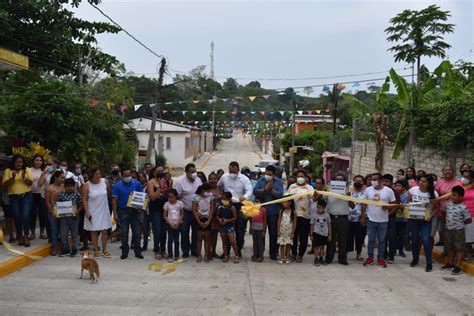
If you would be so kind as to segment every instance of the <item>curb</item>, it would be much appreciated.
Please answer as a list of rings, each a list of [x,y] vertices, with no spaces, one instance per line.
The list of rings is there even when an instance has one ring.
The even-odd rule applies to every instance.
[[[446,264],[448,263],[448,257],[442,255],[442,251],[436,250],[438,249],[433,249],[432,255],[433,259],[441,263]],[[463,261],[461,264],[460,269],[467,274],[474,276],[474,263],[470,263]]]
[[[200,170],[204,168],[208,163],[212,157],[213,157],[220,152],[217,150],[213,152],[202,164],[199,168]]]
[[[0,278],[19,270],[26,266],[27,266],[37,261],[24,256],[19,255],[0,263]],[[43,258],[49,256],[51,249],[51,244],[40,246],[32,250],[27,252],[28,255],[33,255],[43,257]]]

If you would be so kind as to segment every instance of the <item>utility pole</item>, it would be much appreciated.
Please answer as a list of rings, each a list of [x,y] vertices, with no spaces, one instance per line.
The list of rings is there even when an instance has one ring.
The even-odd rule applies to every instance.
[[[355,142],[357,139],[357,137],[358,123],[356,118],[353,118],[352,121],[352,125],[351,144],[351,151],[350,170],[349,179],[353,179],[352,178],[355,173],[353,169],[354,164],[355,148]]]
[[[152,118],[149,137],[146,158],[146,162],[151,162],[151,158],[154,151],[155,131],[156,127],[157,113],[156,108],[160,113],[160,119],[161,117],[161,111],[160,104],[162,100],[163,78],[165,70],[166,63],[166,59],[162,58],[160,67],[159,72],[159,77],[157,85],[156,96],[156,103],[154,107],[152,107]]]
[[[337,89],[338,84],[334,84],[333,89],[334,106],[334,110],[333,127],[333,134],[335,137],[337,130],[337,118],[338,100],[338,93]]]
[[[91,50],[89,50],[87,55],[84,60],[82,54],[81,49],[79,46],[78,66],[78,81],[80,93],[81,98],[85,98],[85,95],[83,87],[83,83],[84,73],[87,66],[89,62],[91,54]]]
[[[292,140],[291,145],[292,143],[292,149],[290,152],[290,173],[292,173],[294,169],[295,165],[295,154],[293,151],[295,146],[296,126],[296,121],[297,105],[295,100],[294,99],[292,103],[293,105],[293,117],[292,136]]]
[[[414,64],[413,62],[411,69],[412,67],[412,87],[410,95],[410,106],[409,117],[410,121],[409,128],[409,132],[408,149],[406,157],[407,159],[407,166],[412,166],[413,164],[413,155],[412,153],[414,145],[414,135],[413,114],[413,93],[414,89],[413,85],[415,84],[414,81]]]
[[[210,76],[214,81],[214,43],[215,42],[211,41],[211,46],[210,63]]]
[[[216,146],[215,141],[215,118],[216,104],[217,100],[214,98],[213,102],[212,121],[212,135],[213,139],[212,142],[213,147],[212,149],[214,150]],[[210,76],[214,81],[214,43],[215,42],[211,41],[211,45],[210,62]],[[216,94],[216,89],[214,94],[215,96]]]

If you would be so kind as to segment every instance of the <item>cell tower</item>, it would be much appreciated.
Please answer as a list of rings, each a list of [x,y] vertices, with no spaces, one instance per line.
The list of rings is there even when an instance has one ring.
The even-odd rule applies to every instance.
[[[211,46],[210,63],[210,75],[211,79],[214,79],[214,43],[215,42],[211,41]]]

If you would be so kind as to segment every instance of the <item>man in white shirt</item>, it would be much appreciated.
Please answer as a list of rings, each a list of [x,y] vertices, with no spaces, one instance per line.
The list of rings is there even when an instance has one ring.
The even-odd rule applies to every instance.
[[[363,204],[361,204],[361,216],[360,220],[363,225],[367,222],[368,240],[368,258],[364,261],[364,266],[372,265],[374,262],[374,256],[375,240],[378,244],[377,264],[383,267],[386,267],[386,263],[384,258],[385,246],[385,239],[389,218],[389,212],[392,207],[385,207]],[[378,173],[372,174],[371,186],[366,188],[364,195],[364,199],[382,202],[389,204],[396,204],[396,199],[393,190],[383,185],[382,174]]]
[[[238,218],[235,224],[236,238],[239,258],[241,255],[241,251],[244,245],[244,240],[247,224],[247,220],[240,212],[241,206],[242,206],[241,202],[250,199],[253,193],[252,185],[249,178],[240,173],[240,168],[237,162],[234,161],[229,164],[229,172],[224,174],[219,180],[218,185],[225,192],[230,192],[232,195],[232,202],[238,213]]]

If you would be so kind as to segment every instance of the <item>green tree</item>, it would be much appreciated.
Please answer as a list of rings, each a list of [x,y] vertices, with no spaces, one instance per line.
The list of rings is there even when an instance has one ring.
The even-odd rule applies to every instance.
[[[436,56],[446,58],[446,50],[452,46],[443,41],[443,35],[454,32],[454,24],[446,23],[450,16],[449,11],[442,11],[438,5],[432,5],[419,11],[415,10],[405,10],[390,20],[391,26],[384,31],[389,35],[386,41],[399,43],[389,49],[394,55],[396,62],[402,61],[414,64],[416,61],[418,78],[417,82],[420,83],[421,56]]]

